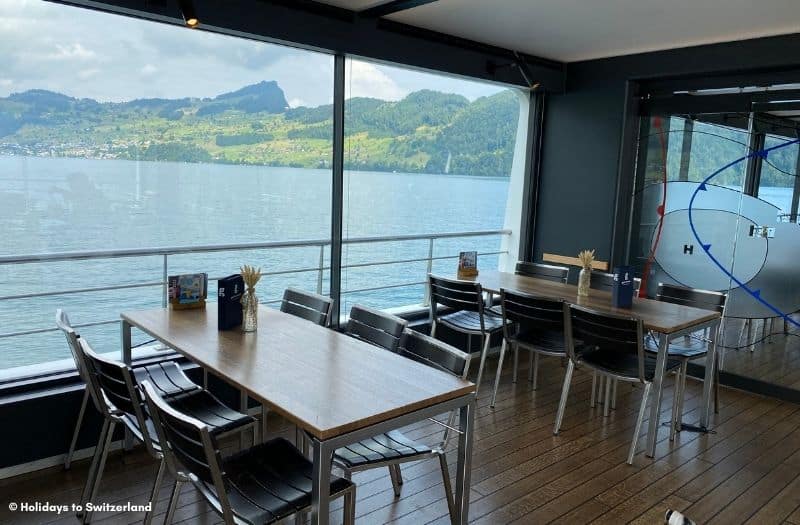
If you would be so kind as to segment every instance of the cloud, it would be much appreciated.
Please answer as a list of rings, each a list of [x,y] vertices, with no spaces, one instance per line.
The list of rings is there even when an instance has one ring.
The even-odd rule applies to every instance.
[[[145,64],[140,70],[140,73],[144,76],[149,76],[153,75],[159,71],[157,67],[153,65],[148,63],[149,64]]]
[[[97,54],[93,51],[84,47],[81,43],[74,43],[72,44],[55,44],[55,51],[52,52],[46,55],[48,59],[57,60],[90,60],[96,58]]]
[[[47,89],[79,98],[92,98],[99,101],[121,101],[143,98],[211,97],[265,80],[276,80],[292,105],[314,106],[331,103],[333,95],[333,59],[331,55],[203,31],[162,24],[39,0],[0,0],[0,97],[30,89]],[[350,59],[348,63],[348,96],[362,96],[393,100],[401,99],[412,91],[425,88],[463,94],[469,98],[488,94],[486,84]]]
[[[357,97],[369,97],[395,101],[403,98],[410,92],[403,89],[388,75],[377,66],[368,62],[353,60],[349,60],[349,66],[346,72],[349,78],[346,88],[348,98]]]

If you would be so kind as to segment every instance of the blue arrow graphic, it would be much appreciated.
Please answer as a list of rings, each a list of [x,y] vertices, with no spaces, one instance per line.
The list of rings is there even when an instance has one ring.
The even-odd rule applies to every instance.
[[[711,245],[703,243],[694,225],[692,212],[695,199],[700,191],[707,191],[706,184],[712,179],[724,171],[750,158],[756,157],[767,158],[768,154],[772,151],[792,145],[800,143],[800,139],[779,144],[765,149],[752,152],[727,164],[710,175],[697,187],[690,200],[688,210],[690,227],[695,238],[702,247],[707,256],[712,260],[715,265],[741,288],[766,307],[788,322],[800,328],[800,323],[790,318],[788,314],[783,312],[771,304],[761,297],[761,290],[754,290],[748,287],[719,262],[710,251]]]

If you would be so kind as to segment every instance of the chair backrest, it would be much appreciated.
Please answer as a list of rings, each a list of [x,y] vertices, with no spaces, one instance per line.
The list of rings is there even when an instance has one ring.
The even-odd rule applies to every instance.
[[[349,319],[345,331],[349,335],[394,352],[398,350],[404,330],[407,325],[405,320],[387,313],[360,305],[354,305],[351,309]]]
[[[472,311],[479,313],[480,329],[481,333],[485,331],[484,322],[484,303],[482,285],[477,282],[456,280],[433,276],[428,274],[428,285],[430,301],[430,322],[432,326],[438,320],[438,305],[449,307],[456,311]]]
[[[469,369],[471,355],[448,344],[413,330],[407,328],[399,354],[451,374],[466,379]]]
[[[64,334],[67,341],[68,347],[75,363],[76,369],[81,380],[85,383],[95,407],[100,413],[104,413],[106,407],[103,399],[96,387],[96,382],[92,380],[88,373],[87,368],[79,342],[80,338],[79,334],[74,330],[66,313],[61,309],[56,309],[56,325]]]
[[[470,354],[462,351],[444,342],[412,330],[407,329],[404,335],[402,346],[399,351],[400,355],[406,357],[467,380],[471,358]],[[456,419],[457,411],[453,410],[449,415],[448,421],[444,428],[439,448],[443,450],[447,448],[447,444],[450,436],[450,430]],[[437,419],[432,420],[442,424]]]
[[[159,451],[156,444],[151,441],[147,428],[147,419],[143,410],[143,400],[138,390],[130,368],[124,364],[101,356],[94,352],[85,339],[80,339],[79,342],[88,373],[96,388],[106,400],[106,415],[116,417],[125,414],[135,419],[145,445],[149,453],[156,455]]]
[[[619,315],[613,315],[574,305],[564,304],[564,312],[565,339],[568,353],[572,361],[580,361],[580,353],[596,350],[618,353],[626,353],[632,355],[638,359],[638,375],[632,375],[620,372],[621,375],[645,381],[644,361],[645,357],[643,345],[644,331],[642,321],[636,318]],[[576,351],[576,341],[579,347],[579,351]]]
[[[172,408],[160,395],[149,381],[143,381],[141,387],[160,442],[163,444],[164,456],[171,471],[175,474],[191,475],[214,488],[215,494],[210,494],[208,490],[202,491],[205,498],[214,497],[226,523],[234,523],[232,510],[227,495],[225,474],[222,469],[222,457],[216,440],[205,424]]]
[[[687,306],[716,311],[722,313],[724,309],[726,299],[726,295],[720,292],[696,289],[675,285],[659,283],[656,300]]]
[[[590,288],[593,289],[607,291],[612,291],[614,284],[614,274],[602,272],[592,271],[590,275]]]
[[[520,261],[516,264],[515,273],[526,276],[556,282],[566,283],[569,275],[569,267],[549,265],[538,263]]]
[[[501,289],[500,298],[503,319],[504,331],[506,338],[517,338],[524,343],[526,335],[535,336],[547,332],[552,332],[563,334],[564,328],[564,300],[537,296],[505,289]]]
[[[284,291],[280,309],[283,312],[305,319],[322,326],[328,326],[333,302],[331,298],[317,294],[308,292],[291,287]]]

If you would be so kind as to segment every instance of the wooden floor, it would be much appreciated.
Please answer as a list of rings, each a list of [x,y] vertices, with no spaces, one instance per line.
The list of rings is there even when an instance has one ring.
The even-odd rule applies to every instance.
[[[681,433],[674,443],[669,442],[666,427],[661,427],[655,459],[644,458],[642,437],[633,467],[624,464],[642,388],[620,384],[616,410],[604,418],[601,408],[589,409],[590,377],[579,371],[574,379],[561,434],[553,437],[552,428],[564,370],[558,359],[543,359],[538,391],[533,391],[522,368],[520,382],[513,386],[506,371],[494,410],[489,405],[493,369],[482,385],[477,413],[472,478],[471,521],[481,524],[594,523],[662,523],[665,509],[678,509],[699,523],[788,523],[800,525],[800,406],[725,389],[721,393],[720,413],[714,417],[714,434]],[[354,478],[358,486],[357,522],[365,524],[391,523],[396,524],[449,523],[437,460],[404,465],[402,497],[395,501],[386,469],[357,474]],[[77,502],[87,468],[84,461],[67,473],[58,469],[0,482],[0,492],[8,502],[35,501],[63,504]],[[100,492],[101,502],[145,502],[155,473],[155,463],[142,452],[110,457]],[[220,522],[190,486],[183,491],[175,522],[204,524]],[[4,502],[0,507],[0,523],[75,523],[74,515],[9,513]],[[685,405],[685,421],[697,422],[700,385],[690,380]],[[414,438],[435,440],[441,429],[428,421],[409,428]],[[140,523],[142,514],[97,515],[97,523]],[[158,502],[156,523],[162,522],[170,482],[164,484]],[[667,420],[672,398],[672,380],[667,381],[661,420]],[[332,523],[341,523],[338,500],[332,513]]]
[[[783,322],[776,319],[772,327],[772,333],[768,336],[770,324],[767,325],[768,332],[763,332],[763,320],[755,321],[750,341],[757,341],[753,346],[747,346],[747,334],[742,320],[730,320],[725,336],[725,355],[722,368],[728,372],[778,385],[800,390],[800,339],[797,327],[788,326],[788,334],[784,334]],[[800,315],[794,314],[793,318],[800,321]]]

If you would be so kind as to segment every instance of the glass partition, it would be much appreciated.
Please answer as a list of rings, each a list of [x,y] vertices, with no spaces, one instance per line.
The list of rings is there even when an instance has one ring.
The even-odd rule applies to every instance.
[[[798,344],[790,333],[800,327],[797,317],[783,318],[800,310],[800,276],[795,260],[800,251],[800,226],[786,219],[791,216],[797,176],[797,140],[790,134],[770,134],[761,132],[760,114],[704,114],[691,116],[677,115],[644,117],[641,126],[630,252],[630,259],[643,279],[642,295],[656,297],[660,284],[672,284],[697,289],[720,292],[726,295],[721,352],[722,370],[742,376],[793,388],[800,387],[800,362],[792,359]]]

